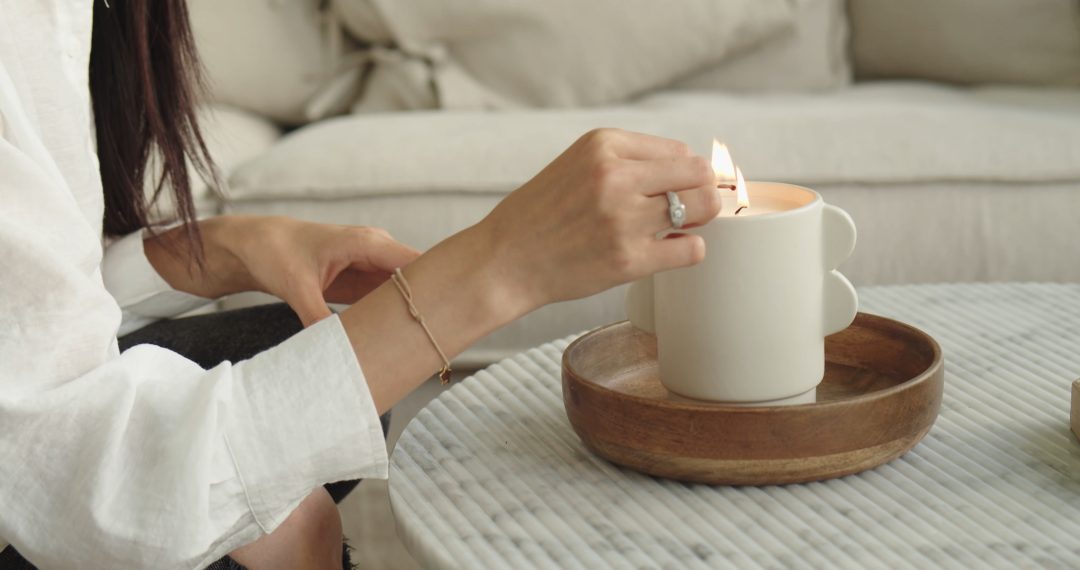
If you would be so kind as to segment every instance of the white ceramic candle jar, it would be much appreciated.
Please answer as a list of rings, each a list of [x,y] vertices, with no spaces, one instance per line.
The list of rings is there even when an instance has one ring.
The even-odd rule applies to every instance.
[[[720,216],[705,226],[690,230],[706,240],[706,260],[697,266],[664,272],[634,284],[627,295],[627,315],[635,327],[657,334],[661,382],[671,392],[694,399],[745,403],[789,399],[812,392],[824,376],[824,337],[847,327],[857,314],[857,297],[853,286],[835,268],[853,252],[856,228],[847,212],[824,203],[819,194],[806,188],[782,183],[749,182],[749,193],[752,206],[736,215],[734,203],[726,199]]]

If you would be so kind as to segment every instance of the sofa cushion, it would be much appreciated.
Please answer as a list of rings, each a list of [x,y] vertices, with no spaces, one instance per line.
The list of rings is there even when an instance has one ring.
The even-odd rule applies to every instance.
[[[214,100],[257,113],[288,125],[302,124],[308,120],[305,107],[335,74],[334,59],[345,47],[334,47],[321,5],[323,0],[189,0],[189,9],[194,36],[202,60],[207,70]]]
[[[749,177],[803,183],[821,192],[828,201],[849,210],[859,228],[859,246],[842,270],[857,285],[934,281],[1001,280],[1080,280],[1080,240],[1075,240],[1075,212],[1080,210],[1080,114],[1058,111],[1080,103],[1080,91],[1058,93],[1047,107],[1045,92],[1027,89],[971,91],[911,84],[866,84],[828,96],[791,95],[749,98],[712,94],[668,94],[620,109],[491,113],[421,113],[343,117],[298,130],[234,173],[228,210],[239,213],[287,215],[325,222],[384,227],[400,240],[422,249],[483,218],[505,194],[520,185],[589,127],[614,126],[684,138],[704,153],[712,136],[726,138]],[[481,365],[549,340],[623,318],[621,289],[589,298],[545,307],[479,342],[457,360],[462,365]],[[232,298],[225,305],[236,306],[247,301]]]
[[[430,64],[436,91],[444,108],[473,108],[522,106],[565,107],[616,102],[666,84],[693,70],[720,60],[737,49],[758,43],[792,22],[792,9],[788,0],[683,0],[677,9],[651,0],[508,2],[504,0],[336,0],[335,4],[354,33],[368,41],[382,36],[378,16],[401,51]],[[417,84],[416,89],[429,89],[428,80]]]
[[[965,84],[1006,83],[1037,85],[1080,85],[1080,2],[1074,0],[850,0],[855,69],[858,76],[870,78],[919,78]]]
[[[266,153],[238,169],[232,178],[232,198],[334,198],[364,195],[452,192],[501,194],[521,184],[588,129],[607,126],[652,133],[687,141],[704,154],[714,136],[726,141],[748,177],[814,184],[872,183],[881,184],[920,181],[1030,182],[1080,179],[1080,115],[1040,112],[1028,106],[982,100],[966,90],[908,84],[867,84],[832,95],[741,96],[697,93],[664,93],[634,105],[594,110],[435,113],[429,112],[342,117],[321,122],[289,134]]]
[[[850,84],[852,74],[848,47],[848,27],[845,0],[797,0],[796,22],[793,27],[758,45],[733,55],[716,65],[695,71],[671,86],[671,90],[762,92],[815,91],[836,89]]]
[[[992,102],[1024,107],[1031,110],[1052,113],[1069,113],[1080,115],[1080,89],[1074,88],[1045,88],[1035,89],[1012,86],[995,86],[980,87],[973,89],[973,94],[981,101]]]

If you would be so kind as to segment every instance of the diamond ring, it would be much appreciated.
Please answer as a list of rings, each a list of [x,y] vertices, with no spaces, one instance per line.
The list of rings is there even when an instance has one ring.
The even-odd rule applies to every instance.
[[[686,220],[686,206],[680,200],[675,192],[666,192],[668,203],[668,213],[672,228],[677,230],[682,228]]]

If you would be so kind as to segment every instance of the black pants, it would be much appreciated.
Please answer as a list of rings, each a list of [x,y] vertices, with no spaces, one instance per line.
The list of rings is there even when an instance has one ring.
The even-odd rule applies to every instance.
[[[234,362],[247,359],[282,342],[302,329],[301,321],[285,304],[275,304],[178,319],[160,321],[120,338],[119,343],[122,351],[139,344],[152,344],[177,352],[205,368],[210,368],[224,361]],[[21,557],[11,546],[0,552],[0,570],[35,570],[34,566]],[[329,484],[325,486],[335,503],[340,502],[360,481],[345,481]],[[244,568],[226,556],[210,565],[207,570],[234,570]],[[343,545],[343,568],[351,569],[348,549]],[[389,413],[381,417],[384,435],[388,429]]]

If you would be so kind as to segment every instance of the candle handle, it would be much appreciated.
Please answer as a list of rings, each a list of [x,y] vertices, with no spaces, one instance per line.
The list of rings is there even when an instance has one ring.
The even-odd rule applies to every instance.
[[[856,291],[848,279],[835,269],[826,273],[825,277],[823,306],[824,312],[824,335],[830,335],[845,329],[853,322],[858,311],[858,300]]]
[[[852,218],[842,209],[826,204],[822,212],[823,258],[825,272],[824,283],[823,316],[824,334],[829,335],[843,330],[853,322],[858,310],[858,300],[856,292],[849,280],[835,269],[853,253],[856,241],[856,229]]]
[[[824,264],[824,269],[829,270],[835,269],[853,253],[857,236],[855,224],[849,214],[836,206],[825,204],[822,212]]]

